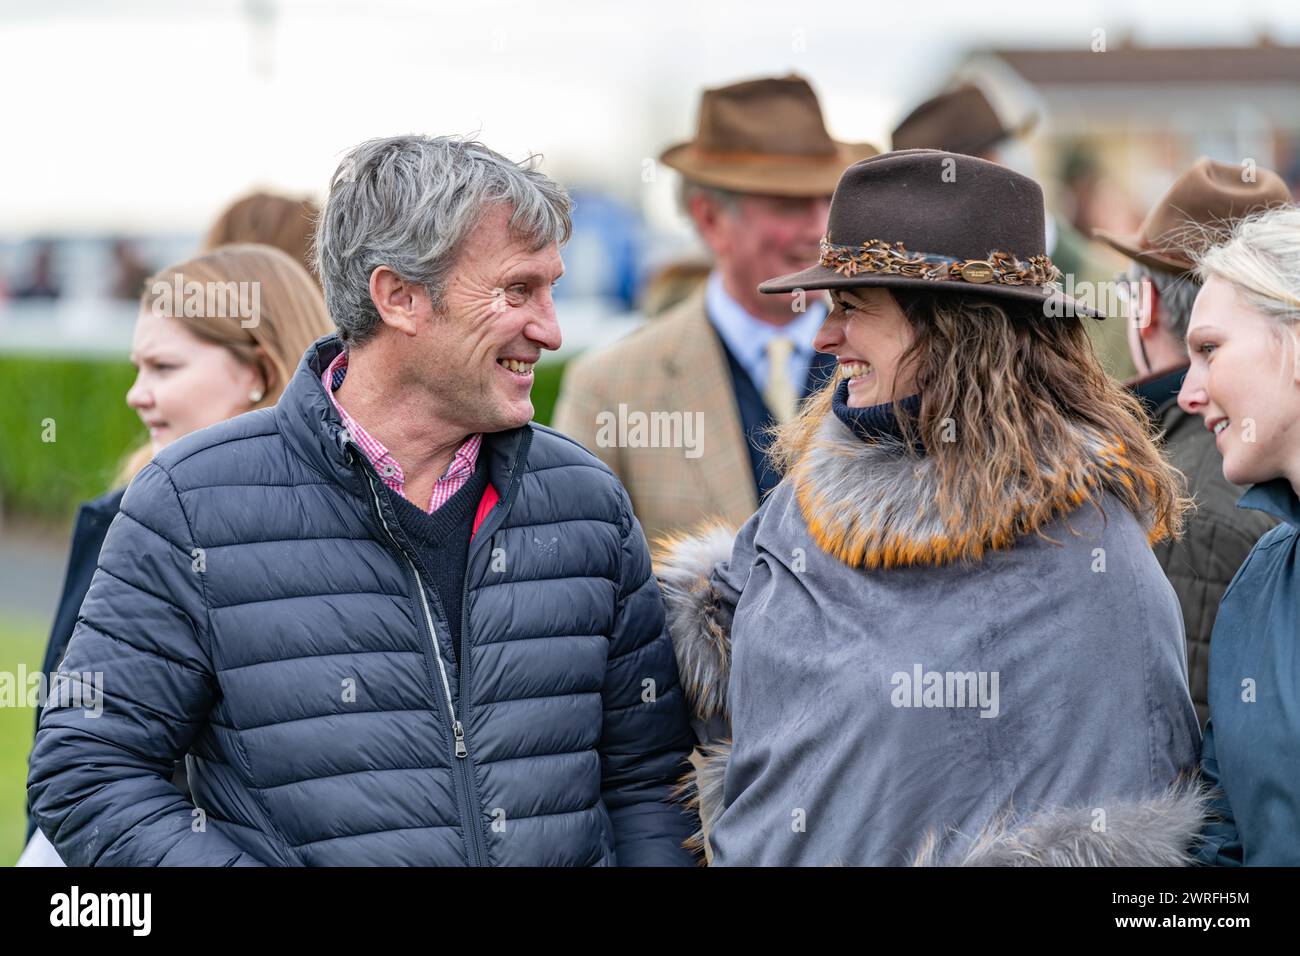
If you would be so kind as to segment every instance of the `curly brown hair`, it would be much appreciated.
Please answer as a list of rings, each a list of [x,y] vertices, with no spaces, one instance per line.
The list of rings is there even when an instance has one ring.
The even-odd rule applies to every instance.
[[[1151,542],[1180,534],[1188,504],[1183,476],[1164,459],[1152,439],[1149,420],[1137,397],[1103,371],[1079,318],[1046,320],[1037,306],[922,290],[890,290],[916,336],[898,364],[914,373],[922,406],[914,418],[894,402],[894,413],[905,441],[900,453],[926,455],[937,469],[939,493],[934,503],[945,530],[964,539],[984,537],[994,547],[1008,547],[1016,535],[1039,527],[1056,514],[1090,500],[1096,505],[1104,486],[1148,527]],[[816,442],[839,380],[833,377],[796,416],[775,430],[769,454],[781,474],[790,474]],[[1099,459],[1115,467],[1104,478],[1097,473]],[[1100,455],[1086,446],[1090,440],[1100,445]]]

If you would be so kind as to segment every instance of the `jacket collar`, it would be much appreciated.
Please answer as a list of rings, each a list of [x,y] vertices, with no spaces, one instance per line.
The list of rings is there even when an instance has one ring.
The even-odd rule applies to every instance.
[[[833,414],[825,415],[817,439],[790,472],[794,490],[808,531],[821,549],[849,565],[867,567],[939,566],[957,561],[982,559],[986,551],[1011,548],[1018,537],[1039,530],[1056,518],[1111,491],[1126,500],[1124,489],[1150,485],[1154,479],[1135,470],[1122,448],[1085,425],[1074,425],[1075,463],[1054,482],[1057,492],[1048,500],[1031,500],[1023,489],[1014,485],[993,500],[982,502],[979,512],[962,515],[959,526],[946,525],[936,503],[940,498],[940,476],[934,457],[916,454],[895,439],[864,442]],[[1164,529],[1155,529],[1149,516],[1137,516],[1152,543],[1166,536]]]
[[[1144,377],[1130,383],[1129,387],[1146,408],[1150,418],[1158,419],[1166,406],[1171,402],[1175,402],[1190,365],[1183,365],[1174,369],[1161,371]]]
[[[1279,518],[1294,527],[1300,527],[1300,499],[1286,478],[1278,478],[1269,481],[1253,485],[1241,496],[1237,503],[1237,507],[1258,510]]]
[[[342,342],[335,333],[320,339],[308,348],[275,408],[278,429],[296,454],[319,473],[338,482],[358,494],[366,495],[365,456],[347,441],[342,423],[322,384],[323,373],[342,350]],[[482,452],[489,455],[489,480],[503,498],[517,469],[526,466],[528,442],[523,441],[524,435],[531,432],[531,424],[484,436]]]

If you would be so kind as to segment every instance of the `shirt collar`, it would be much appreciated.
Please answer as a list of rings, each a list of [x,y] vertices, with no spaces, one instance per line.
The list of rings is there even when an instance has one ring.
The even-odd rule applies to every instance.
[[[345,349],[339,353],[322,375],[322,383],[345,428],[386,484],[400,492],[404,487],[404,474],[400,465],[385,446],[351,417],[338,401],[334,393],[341,385],[347,373],[348,354]],[[482,438],[481,433],[470,436],[457,450],[443,475],[437,481],[441,482],[468,479],[475,469]],[[435,486],[434,500],[438,494]]]
[[[1237,501],[1237,507],[1258,510],[1275,516],[1295,527],[1300,527],[1300,501],[1287,478],[1278,478],[1253,485]]]
[[[809,299],[806,310],[785,326],[779,327],[755,318],[726,292],[720,270],[714,269],[709,275],[706,285],[706,307],[710,319],[731,352],[744,367],[751,368],[766,361],[767,347],[770,340],[779,337],[789,338],[794,344],[797,354],[807,356],[814,352],[813,341],[827,314],[827,307],[820,293],[814,293]]]

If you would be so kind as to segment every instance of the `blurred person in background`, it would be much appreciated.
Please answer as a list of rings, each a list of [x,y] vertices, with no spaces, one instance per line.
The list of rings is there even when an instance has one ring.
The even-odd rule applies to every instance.
[[[57,247],[53,241],[46,240],[37,244],[27,278],[15,285],[11,295],[16,299],[53,299],[61,296],[61,288],[56,275],[55,262]]]
[[[110,291],[113,298],[134,301],[141,297],[151,270],[142,260],[134,244],[128,239],[122,238],[114,241],[112,245],[112,254],[114,274]]]
[[[713,269],[713,265],[709,260],[689,258],[668,263],[650,274],[640,292],[638,305],[640,313],[648,319],[652,319],[666,312],[703,287]]]
[[[1179,780],[1195,769],[1199,731],[1188,691],[1178,603],[1148,544],[1178,531],[1184,506],[1180,476],[1157,454],[1136,399],[1101,369],[1082,326],[1092,311],[1062,299],[1045,245],[1042,191],[1035,182],[995,163],[937,151],[909,149],[865,160],[846,171],[829,214],[832,238],[817,266],[763,283],[762,290],[829,289],[835,306],[816,338],[841,370],[780,432],[773,449],[785,479],[734,537],[722,529],[670,542],[658,563],[672,638],[706,758],[695,777],[704,841],[719,865],[1168,865],[1186,862],[1200,823],[1201,799]]]
[[[1066,220],[1080,237],[1092,236],[1099,228],[1126,234],[1136,231],[1140,225],[1142,216],[1134,207],[1123,190],[1104,170],[1088,144],[1080,142],[1070,144],[1063,148],[1058,177],[1061,187],[1058,205],[1061,217]]]
[[[257,243],[274,247],[287,253],[300,263],[317,281],[310,257],[314,238],[316,221],[320,212],[319,206],[309,198],[297,198],[266,192],[255,192],[237,200],[220,213],[210,229],[202,247],[208,250],[234,243]]]
[[[58,671],[96,569],[106,533],[117,513],[128,483],[157,452],[184,435],[242,413],[275,404],[307,348],[332,328],[319,288],[298,262],[276,248],[251,243],[223,247],[163,270],[145,281],[141,310],[135,328],[130,359],[139,372],[125,399],[149,431],[149,441],[128,456],[113,490],[81,506],[75,522],[64,585],[44,657],[43,672],[48,675]],[[232,314],[188,314],[191,310],[174,308],[155,315],[153,284],[174,290],[178,276],[181,284],[259,282],[257,322]],[[33,819],[29,819],[29,835],[43,842]]]
[[[1246,214],[1291,203],[1291,194],[1279,175],[1260,167],[1252,181],[1243,181],[1243,167],[1201,159],[1182,174],[1152,209],[1136,234],[1121,236],[1098,230],[1093,235],[1133,261],[1129,272],[1117,281],[1129,303],[1125,320],[1132,357],[1140,377],[1130,386],[1145,406],[1161,440],[1165,457],[1188,478],[1188,490],[1196,504],[1182,537],[1155,545],[1155,554],[1178,594],[1186,633],[1190,690],[1202,728],[1208,716],[1208,687],[1211,636],[1219,603],[1231,580],[1258,539],[1276,523],[1265,511],[1239,510],[1235,504],[1245,490],[1226,479],[1216,441],[1201,419],[1179,407],[1178,395],[1189,367],[1186,336],[1194,302],[1200,287],[1192,257],[1214,230],[1224,230]]]
[[[682,204],[714,260],[706,281],[675,306],[613,346],[581,356],[569,363],[556,408],[554,426],[582,443],[621,477],[649,539],[713,515],[739,524],[779,481],[766,456],[770,427],[793,416],[800,401],[824,381],[834,362],[813,349],[813,339],[828,310],[823,295],[774,297],[759,295],[757,285],[766,277],[815,263],[836,181],[847,166],[878,151],[870,145],[840,143],[829,137],[815,92],[803,78],[792,76],[753,80],[705,91],[700,104],[696,138],[665,150],[659,160],[682,174]],[[697,450],[606,440],[601,419],[622,410],[637,414],[676,413],[702,422],[702,439]]]
[[[1201,756],[1201,775],[1215,791],[1212,819],[1201,836],[1200,861],[1214,865],[1300,866],[1300,601],[1300,350],[1300,208],[1274,209],[1239,221],[1228,241],[1197,255],[1197,275],[1203,284],[1192,311],[1186,342],[1191,362],[1178,397],[1183,410],[1202,419],[1223,458],[1223,474],[1231,484],[1249,486],[1238,507],[1259,510],[1281,521],[1254,546],[1224,595],[1217,614],[1210,651],[1209,712]]]
[[[1037,123],[1038,116],[1031,115],[1009,126],[1005,124],[984,92],[975,84],[963,84],[924,101],[899,122],[891,136],[893,150],[930,148],[971,155],[1004,165],[1037,180],[1033,164],[1021,141]],[[1049,212],[1046,221],[1048,253],[1064,276],[1073,276],[1075,286],[1082,282],[1100,283],[1110,278],[1089,248],[1089,240],[1074,229],[1066,218]],[[1121,322],[1089,322],[1088,332],[1104,368],[1119,381],[1127,381],[1136,375]]]

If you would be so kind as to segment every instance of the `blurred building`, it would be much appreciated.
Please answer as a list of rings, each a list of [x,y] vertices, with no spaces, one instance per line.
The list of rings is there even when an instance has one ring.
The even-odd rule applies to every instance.
[[[971,52],[951,79],[977,82],[1003,114],[1015,117],[1037,112],[1041,118],[1031,148],[1052,205],[1084,227],[1127,216],[1140,215],[1160,196],[1175,174],[1202,155],[1248,169],[1251,162],[1278,171],[1294,189],[1300,185],[1300,47],[1276,45],[1263,38],[1250,47],[1146,47],[1097,30],[1090,46],[1061,49],[996,48]],[[1117,209],[1116,188],[1128,200],[1129,210]]]

